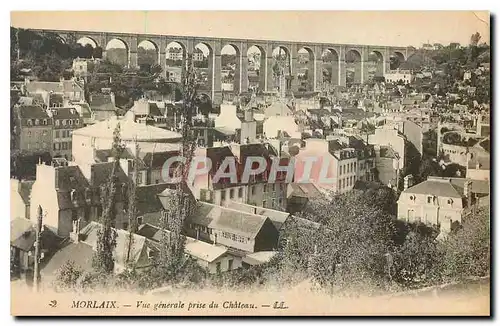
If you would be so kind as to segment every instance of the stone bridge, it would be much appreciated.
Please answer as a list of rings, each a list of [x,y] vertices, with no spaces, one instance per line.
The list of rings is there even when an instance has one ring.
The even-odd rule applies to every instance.
[[[126,51],[126,61],[123,65],[130,68],[138,67],[139,49],[144,42],[152,44],[156,53],[155,59],[165,72],[171,68],[166,61],[173,58],[169,51],[173,44],[183,50],[176,55],[184,61],[188,53],[193,53],[202,43],[208,51],[206,58],[208,62],[207,73],[208,87],[207,91],[214,103],[220,103],[225,92],[223,84],[222,48],[230,46],[236,54],[235,65],[230,93],[236,94],[248,92],[249,86],[249,70],[252,74],[248,58],[250,48],[257,48],[260,53],[260,62],[254,63],[258,67],[258,74],[253,78],[259,90],[273,92],[279,84],[273,72],[277,48],[286,56],[287,74],[291,75],[288,88],[293,92],[306,91],[320,91],[325,85],[334,86],[345,86],[348,81],[348,71],[351,83],[362,83],[367,80],[370,73],[381,76],[390,69],[391,57],[396,58],[400,65],[414,52],[412,48],[375,45],[363,45],[305,42],[206,37],[162,35],[65,30],[32,30],[41,33],[55,33],[66,43],[79,42],[84,38],[94,47],[102,47],[104,59],[109,51],[111,41],[118,40]],[[307,83],[300,85],[306,69]],[[184,65],[180,64],[181,75]]]

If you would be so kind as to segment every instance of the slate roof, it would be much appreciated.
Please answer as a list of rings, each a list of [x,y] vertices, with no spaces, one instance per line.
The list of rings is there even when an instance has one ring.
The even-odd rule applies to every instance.
[[[91,245],[83,242],[73,243],[75,242],[69,242],[62,248],[56,252],[54,254],[41,268],[41,274],[48,278],[55,277],[58,270],[69,261],[71,261],[77,266],[84,271],[88,272],[93,271],[92,262],[94,251]]]
[[[53,114],[53,118],[56,119],[78,119],[81,117],[80,116],[77,110],[73,108],[67,107],[62,107],[58,108],[53,109],[53,110],[57,110],[57,114]]]
[[[115,112],[117,108],[116,107],[113,103],[112,100],[111,95],[107,94],[94,94],[90,96],[90,101],[89,105],[93,111],[111,111]]]
[[[268,217],[275,226],[278,231],[288,218],[290,214],[286,212],[270,209],[252,205],[242,203],[233,201],[230,201],[227,206],[230,209],[242,211],[247,213],[259,215]]]
[[[63,97],[61,94],[50,94],[49,97],[49,106],[52,107],[58,106],[62,106],[64,102]]]
[[[441,197],[462,198],[463,192],[463,184],[461,189],[456,183],[452,183],[449,178],[428,178],[427,180],[417,184],[402,192],[409,193],[431,195]]]
[[[20,181],[20,186],[19,193],[25,205],[29,205],[30,203],[30,196],[32,187],[35,181],[30,181],[22,180],[24,181]]]
[[[43,108],[39,106],[33,105],[29,106],[19,106],[18,109],[19,117],[22,119],[50,119],[50,118]]]
[[[251,238],[255,238],[258,233],[262,227],[264,223],[268,218],[264,216],[255,215],[235,210],[226,209],[222,209],[216,218],[210,223],[209,227],[211,228],[230,232],[234,234]]]
[[[72,80],[65,80],[61,82],[32,81],[26,84],[27,92],[37,92],[42,91],[58,93],[65,92],[69,92],[78,91],[83,92],[82,87],[76,82]]]
[[[311,183],[292,183],[290,185],[292,189],[291,197],[292,196],[309,198],[313,198],[321,195],[321,193],[315,185]]]
[[[178,141],[183,137],[179,133],[136,122],[126,119],[111,118],[107,120],[98,122],[89,126],[75,130],[73,134],[110,139],[113,139],[113,133],[119,122],[121,130],[121,139],[125,141],[132,141],[136,140],[139,142],[174,142]]]
[[[257,265],[263,264],[268,262],[279,252],[275,251],[259,251],[261,252],[257,252],[249,254],[244,257],[243,257],[242,261],[252,266]]]
[[[10,236],[10,245],[14,247],[18,248],[24,251],[28,251],[32,249],[34,245],[36,238],[36,233],[35,226],[30,220],[23,218],[17,218],[11,221]],[[59,237],[51,231],[45,225],[42,229],[41,238],[41,248],[44,250],[51,250],[56,248],[63,239]]]
[[[160,242],[163,236],[163,232],[167,233],[167,237],[170,235],[170,231],[166,230],[162,230],[158,227],[147,223],[145,224],[140,225],[136,233],[137,234],[151,240],[155,242]]]
[[[244,212],[206,203],[199,203],[197,208],[188,220],[188,223],[192,223],[204,226],[214,229],[230,232],[242,236],[253,238],[257,235],[268,217]]]
[[[155,184],[136,187],[136,196],[137,198],[136,207],[138,215],[142,215],[147,213],[156,212],[161,212],[161,210],[165,208],[162,201],[159,197],[167,188],[172,188],[176,186],[172,184],[163,183],[159,184]]]
[[[116,242],[116,246],[114,250],[114,258],[116,263],[125,266],[126,264],[126,259],[129,246],[129,231],[118,229],[112,229],[117,233]],[[90,245],[94,251],[97,246],[97,232],[100,228],[102,224],[92,221],[79,232],[82,236],[82,241]],[[147,247],[147,239],[141,235],[134,234],[131,248],[130,261],[137,263],[141,257],[142,253]]]
[[[144,164],[149,167],[155,169],[162,168],[165,163],[169,158],[174,157],[179,155],[181,153],[178,151],[170,151],[166,152],[158,152],[146,153],[146,155],[144,155],[143,160]]]
[[[155,103],[148,102],[147,100],[138,100],[140,101],[135,101],[134,105],[130,110],[136,114],[137,115],[144,115],[159,116],[163,116],[157,104]]]
[[[190,238],[186,239],[185,247],[184,251],[188,254],[202,260],[206,261],[210,263],[228,252],[227,248],[217,245],[213,245],[205,242]]]

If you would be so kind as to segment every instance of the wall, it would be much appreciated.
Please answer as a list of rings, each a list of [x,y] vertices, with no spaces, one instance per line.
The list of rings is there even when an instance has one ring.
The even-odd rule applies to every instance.
[[[51,151],[52,147],[52,126],[30,126],[32,127],[23,126],[21,130],[20,139],[20,149],[30,151],[40,150]]]
[[[487,170],[481,169],[474,169],[468,168],[466,177],[475,180],[490,180],[490,174],[491,172],[488,168]]]
[[[398,201],[398,219],[407,220],[410,222],[414,222],[420,220],[421,222],[435,224],[445,224],[449,220],[461,222],[464,210],[462,207],[462,197],[437,197],[435,203],[433,199],[431,205],[427,201],[428,195],[403,192]],[[409,217],[408,211],[413,209],[414,213],[413,218]],[[415,196],[415,200],[411,200],[409,196]],[[447,203],[449,199],[453,200],[452,204]]]
[[[400,158],[399,167],[401,169],[403,169],[405,165],[405,140],[403,136],[398,134],[397,130],[389,128],[378,128],[375,130],[375,134],[369,135],[368,143],[373,145],[386,146],[391,146],[398,154]]]
[[[30,206],[30,215],[32,223],[37,223],[38,215],[38,206],[41,205],[43,212],[43,223],[57,231],[57,229],[59,222],[59,209],[56,190],[55,189],[55,170],[52,166],[44,165],[37,165],[36,174],[36,180],[32,186]]]
[[[463,166],[467,166],[467,148],[462,146],[452,145],[442,143],[441,146],[443,152],[445,156],[449,156],[448,157],[451,162],[459,164]]]

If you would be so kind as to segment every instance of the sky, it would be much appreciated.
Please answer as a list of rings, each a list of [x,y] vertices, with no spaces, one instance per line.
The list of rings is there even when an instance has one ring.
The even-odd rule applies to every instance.
[[[490,43],[489,13],[484,11],[306,11],[36,11],[13,11],[11,15],[11,26],[25,28],[56,29],[160,34],[175,35],[226,37],[291,41],[304,41],[349,44],[384,45],[389,46],[420,46],[424,43],[443,43],[458,42],[465,45],[469,43],[470,36],[477,31],[482,35],[481,42]]]

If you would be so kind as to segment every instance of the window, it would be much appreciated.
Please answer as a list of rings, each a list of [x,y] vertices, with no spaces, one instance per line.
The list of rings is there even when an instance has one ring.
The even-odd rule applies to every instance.
[[[230,189],[230,199],[233,199],[234,197],[234,189]]]
[[[59,138],[60,136],[60,132],[61,131],[57,130],[55,132],[55,138]]]
[[[427,198],[427,202],[428,204],[432,203],[432,196],[428,196]]]
[[[282,198],[279,198],[278,200],[278,204],[281,209],[282,206]]]
[[[411,195],[410,198],[410,200],[415,201],[415,199],[416,199],[414,195]]]
[[[252,185],[251,190],[252,195],[255,195],[255,192],[256,188],[257,187],[253,186]]]
[[[233,268],[233,259],[229,259],[228,262],[228,270],[232,270]]]
[[[74,209],[72,211],[72,220],[74,221],[78,219],[78,216],[77,211],[78,210]]]
[[[219,273],[221,272],[221,262],[217,262],[216,265],[216,272]]]
[[[57,144],[58,143],[54,143],[53,146],[53,150],[57,150],[56,146]]]
[[[226,192],[227,191],[223,190],[221,192],[221,199],[224,200],[226,199]]]
[[[32,125],[32,120],[31,119],[27,119],[27,125],[30,126]]]
[[[238,191],[238,197],[241,198],[243,197],[243,188],[239,188]]]
[[[39,125],[39,120],[37,119],[35,119],[35,125]]]
[[[56,120],[55,123],[56,126],[59,126],[60,125],[60,121],[58,120]]]
[[[267,206],[267,201],[265,200],[263,200],[262,205],[265,209]]]
[[[73,124],[73,120],[69,119],[68,122],[69,125],[72,125]]]
[[[144,224],[143,223],[143,217],[142,216],[138,216],[137,219],[137,223],[140,225]]]
[[[64,118],[62,121],[62,125],[65,126],[66,125],[66,121]]]
[[[127,222],[123,222],[123,229],[126,230],[128,229],[128,223]]]
[[[28,131],[27,133],[28,137],[31,137],[31,131]]]
[[[267,191],[267,184],[265,184],[264,187],[264,193],[268,192]]]
[[[79,125],[79,120],[77,120],[79,119],[75,120],[75,124],[78,125]]]
[[[272,208],[275,208],[275,199],[272,199]]]
[[[339,171],[339,175],[342,175],[342,166],[340,166]]]
[[[448,204],[451,205],[453,204],[453,200],[451,199],[452,198],[448,199]]]

